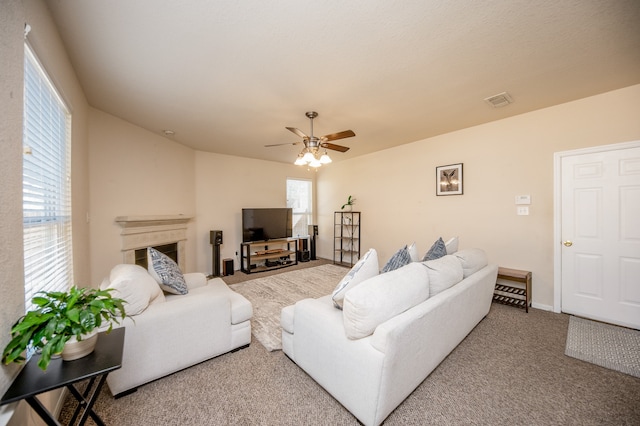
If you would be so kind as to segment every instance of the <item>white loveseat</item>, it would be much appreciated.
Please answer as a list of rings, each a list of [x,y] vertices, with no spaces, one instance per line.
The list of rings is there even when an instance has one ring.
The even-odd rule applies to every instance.
[[[117,265],[101,286],[115,288],[113,295],[129,301],[124,307],[129,315],[119,326],[126,328],[122,367],[108,375],[107,382],[113,396],[121,396],[135,390],[139,386],[214,357],[250,344],[251,336],[250,320],[253,312],[251,303],[241,295],[232,291],[219,277],[208,281],[203,273],[183,274],[189,293],[182,295],[164,294],[157,283],[145,269],[136,265]]]
[[[283,309],[281,317],[283,352],[305,371],[365,425],[379,425],[417,387],[489,312],[498,266],[488,264],[484,251],[471,248],[427,262],[414,262],[393,271],[367,278],[347,291],[344,297],[344,311],[335,307],[331,295],[316,299],[306,299]]]

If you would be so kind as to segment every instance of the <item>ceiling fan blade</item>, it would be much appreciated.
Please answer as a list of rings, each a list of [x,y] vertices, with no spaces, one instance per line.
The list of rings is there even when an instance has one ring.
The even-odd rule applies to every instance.
[[[264,145],[264,147],[272,147],[288,145],[297,145],[303,143],[299,141],[300,142],[296,142],[290,143],[292,142],[286,143],[274,144]]]
[[[324,142],[319,145],[323,148],[329,149],[341,152],[345,152],[349,150],[351,148],[343,146],[330,143],[326,142]]]
[[[285,128],[294,133],[300,137],[304,139],[308,139],[309,137],[299,129],[290,127],[287,127]]]
[[[323,136],[321,139],[325,141],[330,141],[351,137],[356,136],[354,132],[351,130],[346,130],[344,131],[327,135]]]

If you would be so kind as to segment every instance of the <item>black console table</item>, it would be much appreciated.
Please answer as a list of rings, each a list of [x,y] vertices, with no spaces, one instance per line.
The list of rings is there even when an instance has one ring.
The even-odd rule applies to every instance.
[[[121,368],[125,333],[125,327],[112,330],[108,335],[104,332],[100,332],[94,352],[84,357],[73,361],[65,361],[53,358],[46,371],[42,371],[37,364],[40,355],[34,355],[26,364],[0,401],[0,406],[25,399],[47,425],[60,425],[53,415],[37,400],[36,395],[66,386],[79,403],[69,424],[74,424],[83,408],[84,409],[78,425],[83,425],[89,416],[99,425],[105,424],[93,410],[93,406],[107,377],[110,372]],[[75,388],[74,384],[90,378],[87,388],[82,394]],[[97,378],[97,384],[92,391]]]

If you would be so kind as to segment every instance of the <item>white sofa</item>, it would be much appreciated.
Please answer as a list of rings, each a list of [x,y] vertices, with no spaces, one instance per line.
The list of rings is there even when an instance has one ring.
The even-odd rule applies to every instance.
[[[129,315],[119,326],[126,328],[122,367],[108,375],[107,382],[113,396],[120,396],[132,392],[139,386],[214,357],[250,344],[251,336],[250,320],[253,313],[251,303],[241,295],[232,291],[219,277],[208,281],[203,273],[183,274],[189,292],[183,295],[171,294],[164,295],[155,281],[144,268],[134,265],[117,265],[100,288],[115,287],[113,295],[129,301],[124,307]]]
[[[331,295],[316,299],[306,299],[283,309],[281,317],[283,352],[305,371],[365,425],[379,425],[417,387],[489,312],[498,266],[488,264],[484,252],[472,248],[428,262],[415,262],[396,270],[368,278],[348,290],[344,296],[344,311],[335,307]]]

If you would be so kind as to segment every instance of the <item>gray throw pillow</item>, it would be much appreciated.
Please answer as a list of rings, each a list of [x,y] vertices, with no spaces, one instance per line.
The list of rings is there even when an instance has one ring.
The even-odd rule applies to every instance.
[[[425,255],[421,261],[426,261],[438,259],[446,255],[447,254],[446,246],[441,236],[431,247]]]
[[[411,257],[408,249],[406,245],[393,255],[385,265],[380,273],[388,272],[394,270],[411,263]]]
[[[150,247],[148,249],[148,270],[150,275],[157,281],[159,285],[164,291],[169,293],[183,295],[188,293],[188,288],[184,277],[177,264],[172,259],[160,252]]]

